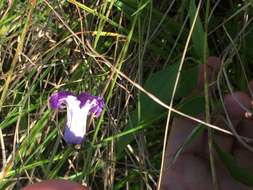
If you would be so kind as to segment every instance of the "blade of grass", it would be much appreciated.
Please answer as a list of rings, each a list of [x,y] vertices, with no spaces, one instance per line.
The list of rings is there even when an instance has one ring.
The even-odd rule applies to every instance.
[[[185,139],[183,143],[179,146],[177,150],[173,156],[172,161],[172,162],[174,165],[180,155],[185,149],[187,146],[187,145],[191,144],[194,140],[202,134],[203,134],[205,127],[202,125],[197,125],[192,131]]]
[[[24,28],[20,36],[20,38],[19,42],[17,46],[16,52],[13,59],[11,63],[11,66],[7,74],[7,79],[6,77],[5,83],[3,87],[1,96],[0,101],[0,113],[1,111],[3,106],[7,95],[8,88],[12,80],[14,70],[18,61],[18,59],[23,49],[23,44],[24,46],[25,39],[27,32],[28,32],[32,17],[33,11],[36,5],[36,0],[29,2],[27,9],[28,13],[25,23]],[[1,128],[0,131],[0,137],[2,153],[3,159],[2,158],[2,163],[3,167],[2,171],[3,173],[5,169],[6,159],[5,147],[4,140]]]

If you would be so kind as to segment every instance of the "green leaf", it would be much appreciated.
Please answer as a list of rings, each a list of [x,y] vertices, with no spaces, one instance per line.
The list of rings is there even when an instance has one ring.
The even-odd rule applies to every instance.
[[[251,172],[245,168],[242,168],[239,166],[238,165],[234,158],[228,153],[224,152],[217,144],[214,144],[214,146],[219,157],[223,162],[227,168],[231,176],[240,182],[246,185],[253,187],[253,176],[252,172]]]
[[[137,109],[133,111],[129,119],[129,124],[122,133],[115,135],[113,138],[117,137],[118,139],[116,147],[117,151],[117,155],[120,156],[126,145],[133,141],[135,134],[151,126],[152,123],[166,116],[167,110],[155,102],[144,94],[140,94],[140,99],[141,113],[141,117],[142,118],[138,119],[138,114]],[[144,88],[148,91],[152,93],[164,102],[169,103],[174,85],[176,77],[178,70],[178,64],[176,64],[167,66],[164,70],[161,70],[151,75],[144,84]],[[175,98],[180,98],[185,96],[189,94],[193,89],[196,85],[198,73],[198,66],[196,66],[183,71],[182,70],[181,76]],[[111,140],[111,136],[110,138],[105,140]]]
[[[163,70],[157,72],[151,75],[145,83],[144,86],[145,89],[156,96],[162,101],[169,104],[171,98],[178,70],[178,64],[174,64],[168,66]],[[155,120],[156,118],[160,118],[167,110],[161,106],[145,95],[146,94],[140,94],[141,114],[141,121],[147,122],[151,120]],[[182,71],[175,98],[176,99],[183,97],[189,94],[193,89],[196,85],[198,73],[198,67],[195,67]]]
[[[205,97],[203,96],[194,96],[189,98],[188,98],[181,102],[177,108],[180,111],[187,114],[192,116],[196,116],[197,114],[202,113],[205,111]]]
[[[201,61],[205,61],[204,60],[205,55],[204,57],[205,52],[204,47],[205,49],[204,45],[205,43],[208,44],[205,41],[205,33],[200,19],[198,15],[192,35],[192,42],[195,56]],[[195,0],[191,0],[190,3],[188,12],[190,19],[191,26],[192,26],[196,12],[196,9]]]
[[[253,8],[253,0],[249,0],[250,3]]]

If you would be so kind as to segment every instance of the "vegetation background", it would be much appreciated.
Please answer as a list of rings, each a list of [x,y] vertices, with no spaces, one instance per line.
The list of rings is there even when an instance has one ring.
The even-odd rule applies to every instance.
[[[63,178],[87,184],[95,189],[137,189],[156,189],[158,181],[168,126],[167,122],[175,113],[170,116],[162,102],[193,117],[198,113],[205,112],[207,107],[212,108],[220,104],[220,100],[211,98],[206,91],[202,93],[194,93],[192,89],[196,87],[200,65],[206,62],[208,56],[216,55],[223,61],[220,70],[226,70],[228,80],[219,77],[219,93],[223,94],[231,91],[230,85],[235,90],[245,89],[252,74],[253,47],[252,0],[205,1],[185,0],[92,0],[57,0],[53,1],[43,0],[0,0],[0,7],[0,124],[1,163],[0,189],[18,189],[24,185],[44,179],[52,179]],[[54,112],[48,108],[48,98],[54,91],[67,90],[78,94],[84,91],[103,96],[107,104],[101,118],[88,120],[89,127],[86,139],[80,149],[66,144],[61,136],[66,120],[66,113]],[[253,185],[252,175],[241,171],[232,160],[227,160],[231,170],[242,178],[248,177],[247,183]],[[195,138],[193,134],[185,144]],[[228,156],[224,152],[221,156]]]

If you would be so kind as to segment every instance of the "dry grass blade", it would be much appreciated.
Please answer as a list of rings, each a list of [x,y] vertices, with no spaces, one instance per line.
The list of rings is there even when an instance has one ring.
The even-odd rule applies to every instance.
[[[200,8],[202,1],[200,0],[194,17],[193,22],[191,27],[185,44],[184,49],[180,63],[174,86],[172,93],[172,95],[169,106],[171,108],[173,108],[173,104],[176,92],[178,85],[181,72],[185,58],[186,54],[190,41],[193,31],[195,27],[195,24],[197,20]],[[167,141],[169,130],[169,125],[171,118],[171,114],[172,110],[170,109],[169,108],[168,112],[165,129],[165,133],[164,137],[163,148],[161,164],[158,185],[157,189],[160,190],[161,186],[161,182],[163,174],[164,166],[165,153],[166,149]]]
[[[34,1],[30,3],[27,9],[28,10],[28,14],[26,20],[24,28],[21,34],[20,38],[15,54],[11,63],[11,66],[7,74],[7,78],[6,79],[3,87],[1,96],[0,101],[0,113],[1,111],[3,106],[7,95],[8,88],[12,80],[14,70],[18,61],[20,55],[21,55],[23,47],[25,40],[26,35],[29,29],[29,26],[31,22],[32,16],[33,11],[36,5],[36,1]],[[5,148],[4,141],[1,129],[0,130],[0,134],[3,159],[3,168],[5,168],[6,160],[5,152]]]
[[[207,123],[200,119],[193,117],[178,110],[169,106],[165,103],[163,102],[157,97],[151,93],[147,91],[140,85],[132,80],[127,76],[116,68],[107,60],[101,55],[96,52],[89,44],[89,42],[86,42],[87,46],[88,47],[90,51],[86,53],[88,54],[92,57],[94,58],[101,59],[104,64],[105,64],[115,72],[119,73],[118,74],[129,82],[135,87],[146,95],[154,101],[160,105],[168,110],[170,110],[175,113],[181,116],[185,117],[189,119],[197,122],[204,125],[204,126],[209,127],[216,130],[229,135],[233,136],[233,133],[225,129],[223,129],[217,126]],[[245,138],[244,139],[250,140],[252,139]]]

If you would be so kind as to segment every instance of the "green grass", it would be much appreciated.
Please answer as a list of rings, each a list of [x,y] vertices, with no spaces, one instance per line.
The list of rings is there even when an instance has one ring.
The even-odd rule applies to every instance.
[[[190,100],[199,97],[191,93],[197,81],[198,65],[210,55],[218,55],[224,58],[224,68],[229,72],[230,82],[236,89],[244,89],[252,75],[252,6],[245,1],[240,7],[238,2],[231,0],[229,6],[224,2],[215,5],[215,1],[210,1],[210,9],[206,10],[206,4],[203,2],[194,27],[193,22],[197,7],[197,2],[193,1],[112,0],[108,1],[48,1],[44,0],[30,1],[13,0],[11,4],[0,0],[0,90],[1,94],[0,105],[0,139],[1,149],[0,164],[2,169],[0,175],[0,189],[16,189],[29,183],[44,179],[53,179],[62,178],[88,184],[95,189],[151,189],[155,189],[159,178],[163,147],[167,110],[149,98],[132,82],[123,77],[120,72],[169,105],[174,87],[177,89],[172,106],[190,115],[204,111],[199,102],[195,103]],[[101,117],[89,121],[88,133],[85,141],[80,149],[66,144],[62,138],[62,133],[66,120],[66,112],[53,112],[48,106],[48,97],[57,90],[67,90],[76,93],[87,91],[94,95],[102,95],[107,103]],[[180,61],[183,65],[179,83],[175,86]],[[221,81],[221,93],[228,92],[229,88]],[[232,60],[242,62],[244,66],[228,64]],[[186,44],[187,38],[191,39],[188,48]],[[194,29],[192,35],[188,35],[192,26]],[[207,106],[213,102],[219,101],[211,99]],[[249,20],[243,20],[246,13]],[[188,112],[194,107],[193,114]],[[188,51],[182,56],[184,49]],[[190,95],[189,99],[182,98]],[[243,74],[243,67],[247,72]]]

